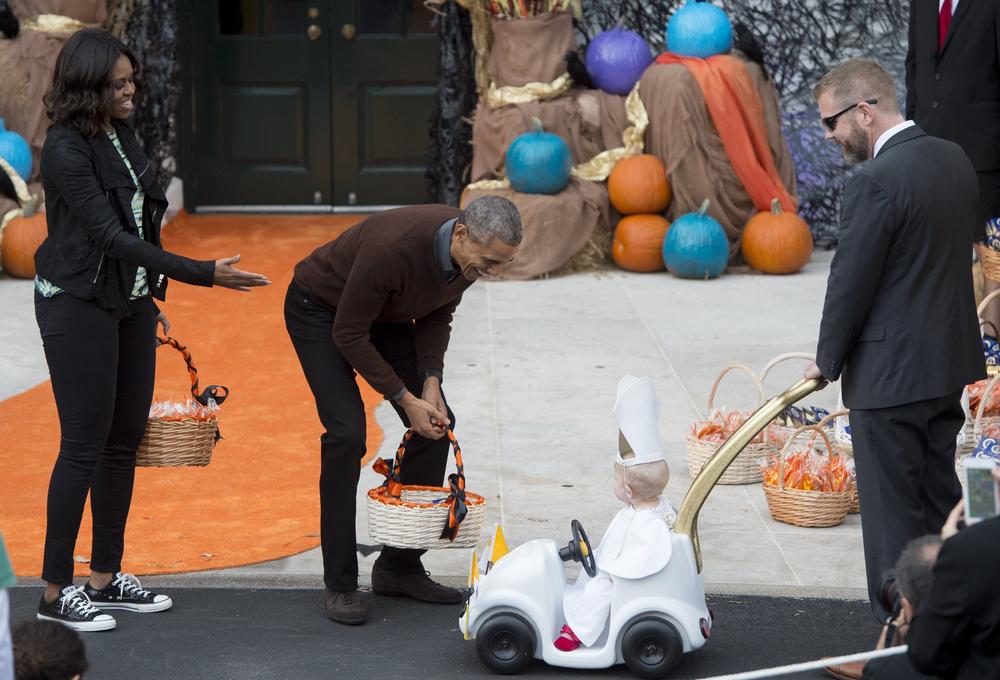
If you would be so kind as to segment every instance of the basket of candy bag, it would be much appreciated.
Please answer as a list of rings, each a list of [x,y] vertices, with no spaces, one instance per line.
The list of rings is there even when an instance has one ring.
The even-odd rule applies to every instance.
[[[1000,460],[1000,398],[995,389],[1000,380],[1000,373],[984,381],[980,381],[966,388],[969,394],[970,408],[974,405],[975,418],[971,435],[969,439],[974,445],[966,450],[956,449],[955,469],[959,480],[963,487],[965,483],[964,462],[971,457]]]
[[[835,452],[824,428],[814,425],[800,428],[787,440],[779,453],[768,458],[763,465],[763,487],[770,514],[777,521],[803,527],[827,527],[840,524],[848,513],[851,502],[850,477],[845,455]],[[823,446],[817,446],[817,436],[821,438]],[[805,441],[805,434],[811,436]]]
[[[373,540],[387,546],[416,549],[459,548],[474,548],[479,541],[486,510],[486,498],[465,490],[465,478],[461,450],[453,431],[449,428],[448,435],[456,461],[456,472],[448,476],[448,487],[402,484],[400,474],[407,446],[413,435],[413,430],[407,430],[394,459],[376,459],[373,465],[375,471],[385,476],[384,483],[367,491],[367,504],[369,534]]]
[[[976,244],[984,276],[994,281],[1000,281],[1000,218],[995,217],[988,220],[986,227],[985,243]]]
[[[714,405],[715,397],[722,378],[730,371],[736,369],[745,372],[752,380],[757,392],[757,407],[764,401],[763,387],[753,371],[741,364],[730,364],[720,372],[711,388],[707,404],[709,416],[707,420],[694,421],[687,439],[687,453],[689,473],[693,479],[733,432],[747,420],[752,411],[716,409]],[[774,454],[780,446],[771,433],[769,425],[748,444],[719,479],[719,484],[747,484],[760,482],[762,473],[757,462],[760,458]]]
[[[846,435],[846,445],[843,439],[837,437],[836,423],[846,421],[850,412],[846,410],[840,410],[830,414],[817,423],[818,427],[822,429],[828,434],[830,443],[833,448],[833,453],[843,456],[849,475],[849,487],[851,494],[851,504],[847,514],[860,514],[860,505],[857,487],[856,472],[849,432]],[[849,424],[845,426],[849,431]],[[819,440],[815,443],[819,445]]]
[[[983,320],[983,316],[990,303],[1000,295],[1000,288],[986,295],[977,307],[984,356],[988,375],[990,376],[1000,373],[1000,336],[1000,331],[991,322]]]
[[[829,410],[816,406],[798,406],[792,405],[783,410],[774,420],[770,430],[779,443],[783,444],[794,431],[801,427],[817,424],[829,415]],[[759,380],[763,385],[769,373],[778,365],[789,360],[798,359],[809,361],[815,361],[815,356],[809,353],[797,352],[792,352],[779,355],[768,362],[760,373]]]
[[[191,393],[193,398],[185,401],[167,401],[155,400],[151,405],[144,435],[137,450],[137,466],[153,467],[205,466],[210,463],[212,451],[220,437],[216,412],[230,392],[225,386],[211,385],[200,393],[198,375],[187,348],[174,339],[168,338],[158,338],[159,346],[167,345],[180,352],[186,363],[191,381]]]

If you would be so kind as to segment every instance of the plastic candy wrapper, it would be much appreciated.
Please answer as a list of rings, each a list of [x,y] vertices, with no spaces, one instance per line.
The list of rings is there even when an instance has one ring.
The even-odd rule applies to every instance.
[[[803,407],[789,406],[778,415],[775,421],[780,425],[788,427],[800,427],[817,424],[824,418],[829,415],[829,411],[820,407]]]
[[[995,251],[1000,252],[1000,218],[995,217],[988,220],[986,227],[985,241],[988,246]]]
[[[213,399],[209,399],[209,405],[205,406],[191,399],[183,401],[166,401],[154,400],[150,407],[149,418],[164,421],[178,421],[189,420],[208,421],[216,418],[216,412],[220,410]]]
[[[968,386],[967,391],[969,399],[969,409],[972,414],[976,414],[982,401],[987,381],[985,379]],[[1000,410],[1000,393],[994,390],[994,393],[987,396],[984,411],[984,415],[996,415]]]
[[[816,442],[810,440],[807,444],[796,446],[786,454],[783,469],[779,455],[772,456],[767,460],[761,460],[764,471],[764,483],[773,486],[779,486],[779,471],[783,472],[784,488],[808,491],[833,492],[843,492],[848,490],[852,479],[853,461],[840,454],[835,454],[828,456],[818,453],[815,448]]]
[[[995,460],[1000,464],[1000,440],[995,436],[982,436],[970,457],[975,458]]]
[[[696,421],[691,425],[691,435],[698,440],[722,443],[749,418],[752,412],[739,410],[727,412],[723,409],[712,409],[709,415],[709,419]],[[750,442],[757,444],[778,441],[769,425]]]

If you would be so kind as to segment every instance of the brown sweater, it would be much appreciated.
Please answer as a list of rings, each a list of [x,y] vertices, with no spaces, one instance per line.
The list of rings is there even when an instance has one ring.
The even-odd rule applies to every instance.
[[[320,303],[334,310],[333,339],[343,356],[370,385],[388,398],[404,389],[404,383],[377,351],[369,337],[372,323],[376,321],[399,322],[413,321],[419,374],[443,370],[443,358],[449,342],[452,316],[464,292],[472,283],[459,274],[447,283],[436,258],[433,244],[436,231],[445,222],[460,215],[460,209],[445,205],[419,205],[389,210],[371,216],[347,230],[338,238],[320,247],[295,266],[294,281]]]

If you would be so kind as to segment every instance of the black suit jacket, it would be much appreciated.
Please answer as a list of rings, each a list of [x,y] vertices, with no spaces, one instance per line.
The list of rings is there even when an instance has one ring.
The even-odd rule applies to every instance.
[[[935,568],[930,592],[920,604],[908,631],[909,657],[917,669],[949,679],[978,680],[1000,678],[1000,518],[994,518],[969,527],[943,543]]]
[[[817,363],[824,376],[831,381],[842,377],[843,399],[847,408],[862,409],[884,408],[944,396],[986,376],[974,302],[969,245],[977,225],[975,211],[978,181],[969,160],[956,144],[926,135],[919,127],[910,127],[889,138],[875,159],[863,165],[848,182],[843,195],[839,245],[831,265],[817,351]]]
[[[996,0],[959,0],[942,51],[938,53],[938,0],[911,0],[910,7],[908,52],[906,57],[907,115],[929,134],[956,142],[963,148],[978,172],[1000,170],[1000,2]]]

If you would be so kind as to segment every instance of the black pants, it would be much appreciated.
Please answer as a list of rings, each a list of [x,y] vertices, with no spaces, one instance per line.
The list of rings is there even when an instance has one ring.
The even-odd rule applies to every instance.
[[[910,540],[931,533],[938,533],[951,510],[961,497],[961,488],[955,472],[955,439],[964,422],[960,391],[946,396],[890,408],[867,410],[851,409],[850,420],[860,504],[868,587],[873,613],[882,621],[888,614],[879,603],[879,591],[903,549]]]
[[[35,309],[59,417],[61,433],[60,448],[49,485],[47,505],[47,522],[42,579],[61,586],[72,583],[74,549],[88,492],[91,497],[93,524],[92,550],[90,566],[93,571],[114,573],[121,570],[125,529],[133,490],[136,450],[143,435],[152,397],[155,368],[155,307],[148,296],[131,302],[131,314],[122,320],[97,305],[63,293],[47,299],[35,293]]]
[[[356,517],[356,492],[360,474],[360,461],[366,451],[366,422],[364,406],[356,380],[355,370],[342,356],[333,341],[332,330],[335,311],[316,302],[293,281],[288,288],[284,310],[286,327],[316,402],[318,412],[325,431],[320,437],[321,449],[320,501],[321,509],[321,538],[326,586],[335,591],[354,591],[358,585],[358,566],[355,525]],[[412,323],[378,323],[372,325],[370,336],[375,347],[413,394],[420,395],[423,387],[418,372]],[[443,483],[449,452],[449,439],[430,440],[416,434],[408,445],[401,477],[404,484],[439,485]],[[391,571],[423,571],[419,556],[425,551],[393,548],[386,546],[379,557],[380,566]],[[409,428],[408,420],[402,408],[392,403],[403,424]],[[454,427],[455,418],[449,407],[447,416]]]

